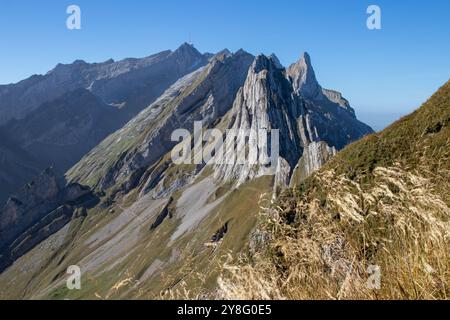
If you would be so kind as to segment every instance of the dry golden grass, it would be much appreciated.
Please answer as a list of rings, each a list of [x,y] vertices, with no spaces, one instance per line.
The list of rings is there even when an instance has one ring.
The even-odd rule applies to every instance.
[[[228,265],[219,281],[219,296],[226,299],[448,299],[450,295],[449,247],[450,241],[449,206],[434,189],[434,179],[405,171],[398,166],[376,168],[372,174],[372,184],[360,184],[330,170],[320,172],[311,179],[309,189],[301,192],[293,190],[282,196],[278,203],[262,210],[261,222],[257,233],[271,235],[264,246],[239,263]],[[381,288],[371,290],[367,284],[370,275],[366,272],[371,265],[379,265],[381,273]],[[450,190],[450,179],[444,179],[445,186],[439,185],[440,190]]]

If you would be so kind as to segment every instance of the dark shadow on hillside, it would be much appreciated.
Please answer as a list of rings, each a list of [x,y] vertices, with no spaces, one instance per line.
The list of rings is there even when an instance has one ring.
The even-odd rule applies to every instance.
[[[2,272],[19,258],[45,239],[57,232],[73,219],[84,218],[87,214],[87,210],[97,205],[101,199],[89,188],[76,183],[69,183],[62,177],[58,177],[52,168],[48,168],[27,184],[15,195],[11,196],[0,211],[0,272]]]

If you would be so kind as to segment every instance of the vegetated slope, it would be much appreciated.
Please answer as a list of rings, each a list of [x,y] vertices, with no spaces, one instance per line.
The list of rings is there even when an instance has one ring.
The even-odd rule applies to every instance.
[[[319,171],[297,186],[284,193],[273,206],[262,211],[258,231],[254,234],[269,240],[235,268],[231,268],[224,273],[221,283],[221,296],[228,298],[349,299],[448,299],[450,295],[450,223],[450,82],[449,81],[420,108],[410,115],[401,119],[380,133],[368,136],[344,149]],[[377,267],[380,271],[381,280],[379,289],[372,276]]]

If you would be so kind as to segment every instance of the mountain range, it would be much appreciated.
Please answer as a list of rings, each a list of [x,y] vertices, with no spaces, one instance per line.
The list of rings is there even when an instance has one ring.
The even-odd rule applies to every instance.
[[[26,158],[36,159],[27,163],[27,170],[22,170],[24,160],[16,162],[12,154],[4,159],[6,170],[2,171],[0,202],[6,201],[8,195],[15,192],[39,172],[51,165],[61,176],[88,152],[110,134],[119,129],[126,123],[155,100],[179,78],[205,65],[208,61],[207,55],[200,54],[195,48],[186,43],[174,51],[166,51],[140,59],[127,59],[116,62],[111,60],[101,63],[90,64],[80,60],[68,65],[59,64],[45,75],[36,75],[16,84],[0,86],[0,130],[5,137],[0,143],[1,148],[5,141],[11,141],[22,154],[27,153]]]
[[[255,227],[261,201],[269,201],[288,188],[301,183],[349,144],[373,133],[372,129],[358,120],[350,104],[339,92],[321,87],[316,78],[310,56],[305,52],[297,62],[285,68],[274,54],[253,56],[242,49],[233,53],[226,49],[216,54],[201,54],[192,45],[184,44],[173,52],[167,51],[145,58],[93,64],[77,61],[70,65],[59,65],[45,76],[34,76],[17,84],[0,87],[0,131],[3,168],[0,177],[4,183],[0,198],[7,201],[0,214],[0,298],[152,298],[169,295],[183,283],[198,281],[196,274],[203,274],[205,294],[214,288],[224,256],[231,251],[235,257],[251,246],[250,238]],[[267,166],[249,163],[217,164],[200,163],[176,164],[171,159],[172,152],[180,144],[172,139],[172,133],[179,128],[190,130],[200,121],[203,129],[234,130],[255,130],[249,138],[250,145],[260,146],[264,140],[263,133],[279,131],[279,153],[274,172],[270,172]],[[79,266],[83,273],[83,289],[71,291],[65,285],[66,269],[73,264]],[[266,152],[261,148],[248,148],[237,138],[236,152],[253,158]],[[211,141],[204,140],[203,147],[211,147]]]

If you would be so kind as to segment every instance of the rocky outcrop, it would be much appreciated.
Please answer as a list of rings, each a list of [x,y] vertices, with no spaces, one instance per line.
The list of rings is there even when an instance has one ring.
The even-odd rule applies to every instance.
[[[57,231],[70,221],[75,210],[80,207],[95,205],[98,200],[90,189],[75,183],[64,186],[59,180],[52,169],[46,169],[44,172],[29,183],[15,196],[10,197],[6,204],[0,212],[0,271],[41,241]]]
[[[308,100],[313,101],[317,104],[336,104],[345,110],[352,116],[356,118],[354,110],[350,106],[349,102],[343,98],[341,93],[333,90],[322,88],[318,82],[313,68],[309,54],[305,52],[298,61],[290,66],[286,71],[287,76],[290,80],[292,84],[294,92],[299,95]],[[367,126],[365,129],[369,129]]]
[[[303,154],[294,170],[292,177],[289,184],[292,186],[294,186],[298,184],[309,176],[315,171],[319,169],[329,160],[334,156],[337,152],[336,148],[328,146],[326,142],[322,141],[318,142],[313,142],[306,146],[303,151]]]
[[[278,160],[277,166],[275,171],[275,175],[273,193],[273,198],[276,198],[282,190],[283,190],[289,185],[291,177],[292,172],[291,171],[291,167],[287,161],[281,157],[279,157]]]
[[[156,218],[155,221],[151,224],[150,229],[151,230],[155,230],[168,216],[170,217],[172,216],[171,209],[172,211],[171,206],[173,206],[173,198],[170,198],[168,202],[163,208]]]
[[[314,70],[312,66],[311,61],[309,54],[305,52],[300,59],[295,63],[290,66],[287,70],[287,75],[292,84],[293,90],[302,96],[307,99],[313,99],[313,100],[321,98],[322,93],[322,89],[317,80]]]

